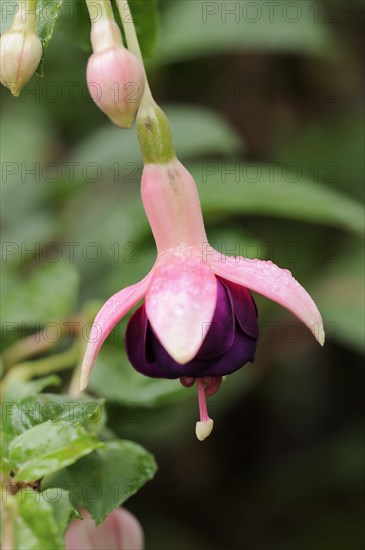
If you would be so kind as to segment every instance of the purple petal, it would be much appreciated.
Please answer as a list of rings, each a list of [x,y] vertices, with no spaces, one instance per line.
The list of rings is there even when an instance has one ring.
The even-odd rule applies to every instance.
[[[237,324],[236,327],[235,337],[232,346],[224,353],[220,356],[212,359],[202,359],[196,358],[184,365],[177,363],[166,351],[155,336],[152,340],[152,346],[154,355],[163,372],[163,376],[167,378],[176,378],[187,377],[200,378],[210,376],[223,376],[231,373],[237,370],[249,361],[253,362],[256,348],[257,341],[244,333]]]
[[[256,305],[248,289],[243,286],[237,284],[230,281],[217,279],[226,286],[233,303],[234,311],[237,320],[242,330],[251,337],[256,339],[259,337],[258,314]]]
[[[149,326],[144,304],[138,308],[129,320],[126,331],[125,344],[126,352],[129,360],[134,369],[144,375],[154,378],[160,378],[165,376],[159,365],[155,362],[153,352],[149,341],[153,335],[148,334],[152,332]]]
[[[213,320],[203,344],[196,357],[184,365],[175,361],[169,354],[154,333],[148,320],[144,303],[134,314],[128,324],[126,334],[126,351],[132,366],[139,372],[149,377],[174,379],[179,378],[196,378],[219,377],[229,374],[237,370],[249,361],[253,361],[256,348],[256,338],[251,337],[241,326],[234,316],[233,307],[235,300],[239,301],[238,309],[243,309],[245,303],[250,313],[241,316],[245,322],[244,326],[254,333],[254,320],[257,322],[256,311],[249,293],[241,292],[241,289],[232,289],[224,282],[218,281],[218,298]],[[254,319],[250,319],[250,315],[254,315]]]
[[[224,376],[232,373],[244,366],[248,362],[254,362],[257,343],[256,339],[250,337],[239,329],[235,332],[235,339],[230,349],[215,361],[210,361],[209,368],[203,376]],[[202,376],[200,373],[197,377]]]
[[[196,356],[199,359],[210,359],[222,354],[230,348],[234,340],[235,332],[235,321],[233,307],[226,287],[218,280],[217,291],[217,301],[213,319],[209,327],[202,345]]]

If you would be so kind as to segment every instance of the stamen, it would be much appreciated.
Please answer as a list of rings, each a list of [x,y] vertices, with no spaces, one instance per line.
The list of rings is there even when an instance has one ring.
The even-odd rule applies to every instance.
[[[199,410],[200,414],[200,420],[196,424],[196,435],[199,440],[202,441],[208,437],[212,431],[213,427],[213,420],[209,417],[207,409],[206,400],[206,396],[205,385],[201,379],[197,379],[196,381],[198,393]]]
[[[181,384],[186,387],[191,387],[195,382],[195,378],[191,377],[181,377],[180,380]]]
[[[216,376],[214,377],[204,377],[201,379],[203,383],[205,386],[205,395],[209,397],[215,394],[219,389],[221,385],[222,381],[222,377],[218,377]]]

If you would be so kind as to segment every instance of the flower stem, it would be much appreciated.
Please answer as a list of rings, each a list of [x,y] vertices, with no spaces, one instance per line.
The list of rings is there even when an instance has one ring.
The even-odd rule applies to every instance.
[[[146,72],[143,58],[137,35],[133,19],[129,5],[128,0],[116,0],[118,7],[119,13],[122,21],[125,34],[127,42],[128,48],[141,62],[144,69],[145,79],[145,86],[144,93],[141,104],[142,105],[148,101],[155,103],[153,99]]]
[[[13,22],[11,28],[13,30],[36,32],[36,0],[19,0],[18,5],[18,9],[14,16]]]
[[[4,372],[7,372],[13,365],[37,355],[44,353],[55,347],[64,337],[68,336],[68,341],[72,344],[77,334],[81,332],[83,320],[80,315],[76,315],[68,320],[68,322],[60,323],[61,330],[58,333],[56,338],[52,340],[46,339],[43,330],[32,334],[28,336],[23,340],[19,340],[6,349],[3,355],[3,366]]]
[[[1,491],[2,495],[1,504],[2,528],[1,547],[5,550],[10,550],[15,547],[14,540],[14,527],[16,519],[17,513],[17,504],[15,498],[7,493],[7,485],[6,480],[1,478]]]
[[[21,363],[12,368],[3,380],[3,390],[9,383],[20,381],[26,381],[36,376],[48,375],[49,374],[69,369],[77,363],[80,352],[80,346],[78,340],[71,348],[61,353],[34,361],[29,361]]]
[[[159,108],[154,99],[150,88],[146,72],[143,58],[129,4],[127,0],[116,0],[123,26],[129,50],[141,61],[143,67],[145,79],[144,95],[143,95],[137,117],[137,133],[143,157],[145,163],[165,163],[169,162],[175,158],[175,152],[171,130],[169,122],[164,112]]]
[[[141,62],[143,67],[145,80],[144,93],[141,102],[137,117],[137,133],[144,162],[146,164],[152,163],[157,164],[167,163],[176,158],[172,134],[169,122],[167,117],[154,100],[149,84],[142,54],[129,4],[127,0],[116,0],[123,26],[127,42],[128,48]]]
[[[101,19],[109,19],[114,20],[113,12],[110,0],[86,0],[87,5],[90,17],[92,23]]]

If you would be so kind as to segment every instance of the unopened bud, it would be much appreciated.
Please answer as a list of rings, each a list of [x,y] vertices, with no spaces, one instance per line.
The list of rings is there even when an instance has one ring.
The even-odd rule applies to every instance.
[[[117,126],[124,128],[130,128],[133,124],[134,119],[143,95],[145,78],[144,71],[140,60],[136,57],[123,46],[121,34],[118,26],[113,20],[98,20],[93,26],[91,37],[94,52],[89,59],[87,70],[87,81],[90,94],[97,105]]]
[[[0,45],[0,79],[2,84],[8,88],[14,96],[19,96],[21,89],[28,81],[34,73],[41,60],[43,51],[41,41],[37,35],[32,31],[11,29],[1,36]]]

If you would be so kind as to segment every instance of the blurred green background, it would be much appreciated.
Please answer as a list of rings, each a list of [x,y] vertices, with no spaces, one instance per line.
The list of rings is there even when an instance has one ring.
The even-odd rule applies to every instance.
[[[285,550],[359,550],[364,547],[363,514],[364,510],[363,360],[364,319],[363,310],[363,104],[362,31],[364,1],[214,2],[172,0],[160,3],[160,35],[156,55],[147,62],[154,96],[170,116],[178,155],[196,177],[210,241],[224,253],[269,259],[288,269],[309,290],[323,315],[328,339],[323,350],[288,312],[258,296],[261,332],[256,361],[229,378],[208,405],[216,424],[212,436],[202,444],[195,439],[194,427],[198,412],[195,391],[181,388],[178,382],[150,381],[135,374],[126,359],[123,347],[124,320],[104,348],[93,374],[91,391],[108,399],[109,427],[120,435],[142,443],[156,455],[160,472],[127,506],[144,524],[147,550],[186,550],[234,548]],[[88,300],[104,300],[119,289],[142,278],[154,262],[155,248],[139,197],[141,159],[134,132],[115,129],[89,98],[84,79],[88,53],[79,49],[59,27],[46,55],[43,80],[34,76],[17,101],[2,88],[2,130],[3,332],[12,323],[29,327],[67,320],[82,307],[97,308]],[[3,338],[7,346],[20,334],[7,332]]]

